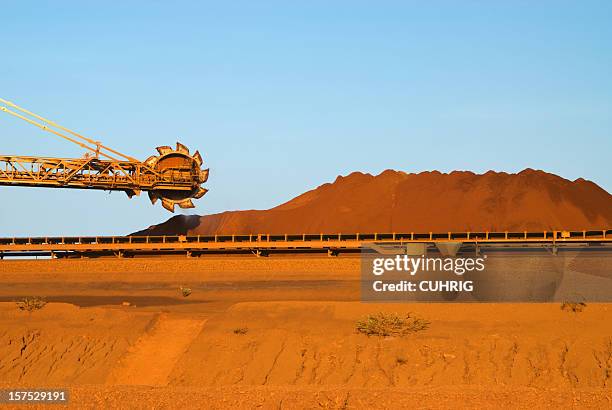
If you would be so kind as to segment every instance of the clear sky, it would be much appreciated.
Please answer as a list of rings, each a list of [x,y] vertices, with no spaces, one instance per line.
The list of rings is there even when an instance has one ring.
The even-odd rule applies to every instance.
[[[211,169],[208,193],[191,213],[206,214],[227,210],[269,208],[311,188],[356,170],[374,173],[390,168],[411,172],[428,170],[517,171],[529,167],[549,171],[570,179],[585,177],[612,192],[612,1],[600,1],[270,1],[192,2],[170,1],[75,2],[71,1],[5,1],[0,8],[0,96],[133,156],[144,159],[159,145],[169,145],[178,140],[202,153]],[[0,187],[0,236],[123,234],[163,221],[171,215],[159,205],[151,206],[146,195],[130,200],[122,193],[88,191]],[[0,155],[80,156],[84,153],[77,147],[0,112]]]

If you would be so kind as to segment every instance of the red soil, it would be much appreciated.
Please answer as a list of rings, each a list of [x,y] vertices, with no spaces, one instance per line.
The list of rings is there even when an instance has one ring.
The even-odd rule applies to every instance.
[[[594,183],[581,178],[573,181],[539,170],[527,169],[516,174],[490,171],[482,175],[457,170],[446,175],[437,171],[414,174],[388,170],[376,176],[355,172],[345,177],[340,176],[332,183],[326,183],[283,204],[268,210],[232,211],[203,216],[197,220],[192,216],[175,217],[160,225],[155,225],[139,234],[212,234],[303,233],[339,232],[343,233],[372,232],[522,231],[606,229],[612,226],[612,195]]]

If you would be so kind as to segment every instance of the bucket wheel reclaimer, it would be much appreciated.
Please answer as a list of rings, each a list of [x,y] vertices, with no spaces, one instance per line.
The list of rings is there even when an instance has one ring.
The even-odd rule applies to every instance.
[[[9,186],[49,187],[62,188],[91,189],[126,192],[129,197],[139,195],[141,191],[146,191],[153,205],[160,199],[164,208],[172,212],[177,204],[181,208],[194,208],[192,200],[201,198],[208,190],[201,185],[208,180],[209,169],[203,168],[203,159],[198,151],[191,154],[186,146],[177,142],[175,150],[169,146],[162,146],[157,148],[159,155],[149,157],[143,162],[105,146],[99,142],[83,136],[47,119],[0,98],[0,110],[23,120],[55,135],[78,145],[87,151],[82,158],[60,158],[25,156],[0,156],[0,185]]]

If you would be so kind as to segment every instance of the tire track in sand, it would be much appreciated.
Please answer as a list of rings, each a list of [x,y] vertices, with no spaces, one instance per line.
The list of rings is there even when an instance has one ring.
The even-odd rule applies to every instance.
[[[128,349],[117,365],[110,373],[107,379],[107,384],[118,385],[133,385],[166,386],[168,382],[168,378],[176,363],[185,352],[194,339],[198,336],[206,320],[189,318],[176,318],[166,314],[161,314],[151,329],[138,339],[134,345]]]

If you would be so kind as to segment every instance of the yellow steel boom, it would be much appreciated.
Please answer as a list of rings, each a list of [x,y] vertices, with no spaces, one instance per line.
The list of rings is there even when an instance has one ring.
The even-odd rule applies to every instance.
[[[185,209],[194,207],[192,200],[200,198],[208,191],[200,185],[207,181],[209,169],[202,169],[202,158],[197,150],[193,155],[183,144],[177,143],[175,149],[168,146],[157,147],[158,156],[151,156],[142,162],[130,156],[123,154],[100,143],[70,130],[54,122],[20,107],[9,101],[0,98],[0,110],[80,146],[88,151],[83,158],[55,158],[24,156],[0,156],[0,185],[17,186],[93,189],[116,191],[125,191],[130,198],[146,190],[153,204],[160,198],[164,207],[173,212],[176,204]]]

